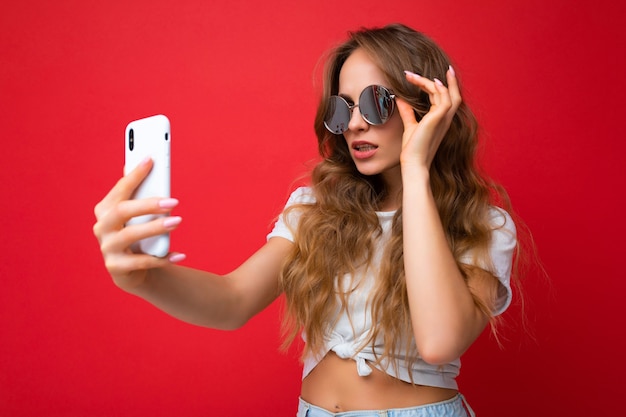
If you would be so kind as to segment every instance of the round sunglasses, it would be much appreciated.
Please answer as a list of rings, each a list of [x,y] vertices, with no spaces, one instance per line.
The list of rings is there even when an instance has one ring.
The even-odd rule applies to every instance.
[[[395,96],[385,87],[378,85],[372,85],[365,88],[360,95],[358,104],[349,104],[342,96],[334,95],[329,98],[328,108],[324,122],[325,127],[332,133],[338,135],[343,133],[348,130],[348,125],[351,119],[353,108],[358,107],[362,117],[369,125],[381,125],[386,123],[391,117],[395,108]]]

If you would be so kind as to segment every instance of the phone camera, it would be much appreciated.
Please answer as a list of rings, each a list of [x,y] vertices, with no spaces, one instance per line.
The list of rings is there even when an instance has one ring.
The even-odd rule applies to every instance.
[[[131,129],[129,131],[129,150],[132,151],[133,151],[134,147],[134,131],[135,130]]]
[[[165,140],[168,141],[169,137],[169,133],[165,133]]]

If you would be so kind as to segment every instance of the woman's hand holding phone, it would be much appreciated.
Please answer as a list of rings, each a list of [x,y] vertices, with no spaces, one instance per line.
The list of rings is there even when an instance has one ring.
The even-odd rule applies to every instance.
[[[179,204],[176,199],[168,198],[152,197],[140,199],[132,199],[133,194],[148,175],[153,167],[153,162],[150,158],[146,158],[135,168],[121,179],[117,183],[102,200],[96,205],[94,210],[97,221],[93,228],[94,234],[98,239],[105,264],[116,285],[125,290],[130,290],[139,286],[145,281],[149,269],[167,266],[173,262],[178,262],[184,259],[184,255],[173,253],[166,257],[161,258],[142,253],[136,253],[130,248],[139,240],[167,233],[175,229],[180,223],[182,219],[177,216],[169,216],[168,213]],[[144,223],[127,225],[131,218],[144,215],[154,215],[155,219]]]
[[[169,216],[169,212],[178,205],[178,200],[170,198],[170,155],[171,139],[169,119],[162,114],[131,121],[126,127],[124,141],[124,167],[125,175],[95,208],[97,222],[94,226],[94,233],[99,240],[106,267],[117,285],[127,290],[138,286],[145,281],[148,269],[157,268],[184,259],[184,255],[169,253],[170,241],[169,232],[179,225],[181,218],[177,216]]]

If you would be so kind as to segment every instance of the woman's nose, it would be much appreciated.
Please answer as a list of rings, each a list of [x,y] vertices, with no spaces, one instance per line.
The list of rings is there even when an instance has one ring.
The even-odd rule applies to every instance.
[[[360,112],[360,108],[356,105],[352,108],[351,117],[348,125],[348,129],[354,131],[366,130],[370,126],[363,118]]]

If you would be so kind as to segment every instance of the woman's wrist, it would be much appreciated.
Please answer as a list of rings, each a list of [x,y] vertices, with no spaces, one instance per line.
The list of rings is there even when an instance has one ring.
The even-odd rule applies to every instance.
[[[403,181],[403,188],[410,184],[418,183],[430,185],[430,175],[428,167],[424,165],[417,162],[401,162],[401,169]]]

